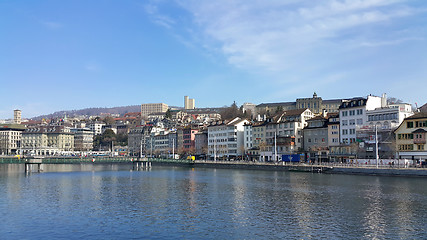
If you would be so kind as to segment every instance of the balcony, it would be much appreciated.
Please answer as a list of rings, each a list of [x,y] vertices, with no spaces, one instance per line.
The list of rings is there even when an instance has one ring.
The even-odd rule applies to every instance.
[[[426,143],[426,139],[424,138],[415,138],[414,140],[414,144],[425,144]]]

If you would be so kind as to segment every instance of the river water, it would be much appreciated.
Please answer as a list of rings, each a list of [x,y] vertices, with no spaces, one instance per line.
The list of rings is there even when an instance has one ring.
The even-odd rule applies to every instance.
[[[150,171],[131,171],[129,165],[58,165],[46,167],[43,173],[23,174],[23,165],[3,164],[0,168],[0,239],[321,239],[425,239],[427,235],[427,179],[417,178],[335,175],[273,171],[188,168],[154,166]]]

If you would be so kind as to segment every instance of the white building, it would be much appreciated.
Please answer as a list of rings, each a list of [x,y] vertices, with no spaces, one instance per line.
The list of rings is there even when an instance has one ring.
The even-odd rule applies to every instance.
[[[244,125],[244,148],[245,152],[252,148],[253,147],[252,134],[252,124],[250,123]]]
[[[372,126],[376,125],[383,129],[394,129],[398,127],[402,123],[404,119],[413,115],[412,108],[410,104],[406,104],[402,103],[403,104],[393,104],[383,107],[377,108],[373,110],[368,110],[366,114],[367,116],[367,125]]]
[[[208,153],[211,159],[225,159],[235,158],[242,155],[244,150],[244,125],[250,122],[245,119],[241,119],[237,117],[229,122],[221,121],[216,123],[208,126]]]
[[[356,142],[356,129],[366,124],[367,120],[367,111],[373,110],[382,106],[382,101],[384,108],[386,103],[384,101],[385,95],[383,98],[375,96],[369,96],[366,98],[355,98],[347,100],[341,104],[339,109],[340,127],[341,132],[340,137],[340,143],[345,144],[350,144]]]
[[[102,133],[102,129],[104,125],[107,125],[104,123],[97,122],[94,122],[90,123],[88,127],[89,127],[90,131],[94,132],[95,135],[101,135]]]

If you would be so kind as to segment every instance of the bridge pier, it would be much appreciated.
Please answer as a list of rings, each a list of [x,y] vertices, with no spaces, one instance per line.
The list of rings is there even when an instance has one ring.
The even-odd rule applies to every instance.
[[[33,171],[33,166],[36,166],[37,172],[41,172],[43,169],[41,168],[42,160],[43,159],[28,159],[25,163],[25,172],[28,173]]]
[[[150,169],[151,169],[151,163],[152,165],[151,161],[148,160],[138,159],[134,161],[133,162],[133,170]]]

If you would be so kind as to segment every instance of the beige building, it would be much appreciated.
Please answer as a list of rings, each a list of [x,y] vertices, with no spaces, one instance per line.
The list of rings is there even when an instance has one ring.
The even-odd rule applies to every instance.
[[[340,130],[339,113],[331,113],[333,114],[329,114],[328,125],[328,145],[329,147],[334,146],[339,146],[340,144]]]
[[[94,132],[87,128],[73,128],[75,129],[71,129],[71,131],[74,135],[74,150],[84,152],[93,150],[93,146]]]
[[[25,127],[21,125],[15,124],[7,124],[9,125],[4,125],[0,126],[0,154],[4,155],[8,155],[19,154],[19,150],[21,146],[21,141],[22,133],[25,129]]]
[[[195,109],[195,99],[190,99],[188,96],[184,96],[184,107],[186,110],[191,109]]]
[[[320,97],[318,97],[316,93],[314,93],[312,98],[301,98],[296,100],[296,108],[299,109],[307,108],[311,110],[314,114],[320,114],[325,110],[328,112],[338,112],[339,108],[343,101],[342,99],[338,99],[324,100]]]
[[[337,99],[323,100],[320,96],[319,98],[315,92],[312,98],[299,98],[294,102],[269,103],[265,103],[257,105],[256,108],[257,113],[262,114],[268,113],[273,114],[278,111],[285,111],[299,109],[303,109],[308,108],[314,115],[322,114],[323,110],[325,110],[328,112],[338,112],[340,105],[345,101],[342,99]]]
[[[19,109],[15,110],[14,111],[14,124],[21,124],[22,119],[21,114],[21,110],[17,110]]]
[[[395,131],[396,141],[396,148],[399,159],[409,159],[414,160],[414,164],[417,161],[423,160],[423,161],[427,160],[427,147],[426,143],[427,123],[427,113],[421,112],[405,119]]]
[[[303,138],[302,129],[307,125],[307,121],[315,116],[313,114],[309,109],[298,109],[296,110],[291,110],[285,111],[275,117],[260,123],[254,123],[252,126],[252,148],[248,150],[248,154],[251,159],[256,159],[257,154],[260,161],[279,161],[282,154],[292,154],[301,150],[303,142]]]
[[[168,109],[168,105],[163,103],[151,103],[147,104],[141,104],[141,112],[142,116],[147,116],[152,113],[160,113],[158,112],[165,113]]]
[[[72,151],[74,151],[74,136],[69,129],[63,126],[37,126],[26,129],[22,134],[22,149],[24,154],[45,155],[54,155],[67,154]]]

